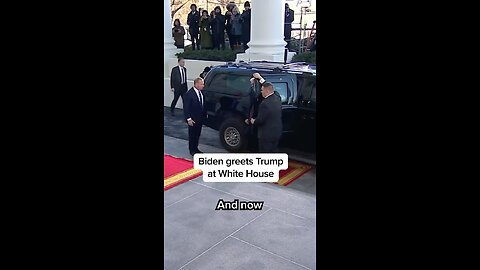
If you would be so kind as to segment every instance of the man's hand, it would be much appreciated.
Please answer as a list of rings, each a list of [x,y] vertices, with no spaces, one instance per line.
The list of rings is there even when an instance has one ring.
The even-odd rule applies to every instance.
[[[196,123],[191,119],[189,120],[188,121],[188,125],[194,127],[192,126]]]
[[[259,73],[254,73],[252,76],[256,79],[261,80],[262,78]]]
[[[247,118],[246,120],[245,118],[245,122],[248,126],[250,124],[250,120]]]
[[[252,118],[250,121],[253,125],[255,121],[256,120]]]
[[[174,92],[174,88],[171,88],[171,91]]]

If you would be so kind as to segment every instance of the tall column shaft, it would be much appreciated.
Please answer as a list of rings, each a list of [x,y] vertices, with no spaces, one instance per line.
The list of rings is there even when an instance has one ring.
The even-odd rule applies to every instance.
[[[237,60],[251,61],[256,60],[278,61],[283,63],[286,42],[284,40],[284,23],[285,1],[281,0],[252,0],[251,3],[252,8],[251,15],[251,40],[248,44],[249,48],[243,55],[237,55]]]
[[[176,57],[174,53],[177,53],[177,49],[175,45],[174,44],[174,40],[172,36],[172,24],[171,13],[170,0],[163,0],[164,2],[164,57],[164,63],[165,69],[168,69],[168,59],[171,58]]]

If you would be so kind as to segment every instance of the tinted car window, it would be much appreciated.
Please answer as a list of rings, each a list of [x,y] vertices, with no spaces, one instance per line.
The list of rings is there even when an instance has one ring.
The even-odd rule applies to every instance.
[[[287,83],[283,83],[275,82],[273,83],[272,83],[274,87],[274,90],[278,92],[280,94],[281,98],[282,104],[287,104],[288,98],[288,92]]]
[[[309,100],[312,94],[312,88],[313,88],[315,83],[316,83],[315,79],[310,77],[305,77],[300,80],[299,81],[299,100]]]
[[[225,74],[216,74],[212,80],[211,87],[213,87],[218,91],[226,94],[237,95],[245,95],[249,94],[250,90],[250,77],[246,76],[239,75]]]

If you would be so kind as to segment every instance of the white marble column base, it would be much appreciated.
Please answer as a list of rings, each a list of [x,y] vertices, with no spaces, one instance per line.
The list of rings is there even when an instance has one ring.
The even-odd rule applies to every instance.
[[[236,62],[245,61],[243,62],[258,61],[264,61],[279,62],[283,62],[284,60],[284,53],[279,54],[257,53],[253,53],[248,52],[244,53],[241,53],[237,54],[236,58]],[[294,52],[288,52],[287,55],[287,63],[291,62],[293,57],[296,53]]]

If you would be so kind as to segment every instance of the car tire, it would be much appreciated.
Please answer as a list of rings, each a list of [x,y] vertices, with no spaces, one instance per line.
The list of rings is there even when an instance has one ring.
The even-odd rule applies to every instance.
[[[239,119],[226,119],[221,125],[219,131],[219,138],[223,146],[227,151],[232,152],[239,152],[245,149],[248,144],[247,137],[245,133],[245,124]]]

